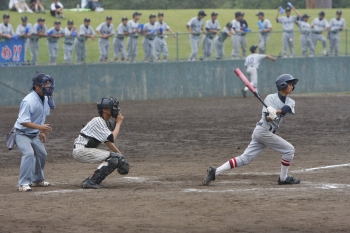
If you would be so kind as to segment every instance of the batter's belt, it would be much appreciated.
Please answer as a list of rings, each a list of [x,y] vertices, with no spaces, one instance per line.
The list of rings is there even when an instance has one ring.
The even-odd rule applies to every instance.
[[[275,130],[272,126],[264,124],[263,122],[259,122],[258,121],[257,126],[259,126],[273,133],[275,133]]]

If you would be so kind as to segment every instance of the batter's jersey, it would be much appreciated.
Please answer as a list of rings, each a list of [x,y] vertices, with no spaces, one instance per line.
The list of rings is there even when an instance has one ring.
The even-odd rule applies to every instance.
[[[241,24],[239,20],[238,22],[235,18],[231,23],[232,23],[232,29],[236,32],[240,32],[241,30]]]
[[[152,31],[153,30],[157,30],[157,26],[156,23],[152,24],[150,23],[146,23],[144,26],[143,32],[147,33]],[[157,34],[155,33],[154,34],[150,34],[144,36],[147,38],[155,38]]]
[[[263,25],[263,29],[268,29],[272,28],[272,24],[271,23],[268,19],[265,19],[261,21],[262,25]],[[261,34],[269,33],[271,32],[262,32],[262,31],[260,28],[261,33],[260,31]]]
[[[206,22],[206,26],[205,26],[207,33],[210,30],[218,30],[219,32],[220,28],[220,25],[218,21],[219,20],[215,20],[214,22],[211,20],[207,20]],[[208,36],[208,37],[212,39],[213,38],[215,37],[215,33],[211,33],[206,35]]]
[[[138,26],[139,24],[133,20],[129,20],[128,23],[129,29],[129,33],[133,35],[134,36],[138,36],[138,33],[132,33],[132,31],[138,30]]]
[[[220,42],[224,42],[226,40],[230,33],[232,33],[232,29],[229,30],[229,28],[228,30],[226,26],[220,33],[218,37],[218,41]]]
[[[79,31],[79,39],[81,40],[85,40],[85,41],[89,38],[84,36],[85,35],[95,35],[95,33],[93,29],[90,25],[87,28],[83,23],[81,26],[80,24]]]
[[[319,18],[315,18],[312,22],[311,26],[312,26],[315,31],[321,31],[325,28],[328,28],[329,27],[329,23],[328,22],[324,17],[321,21]]]
[[[281,16],[283,17],[278,17],[277,22],[282,24],[283,31],[288,32],[292,32],[294,28],[294,23],[298,20],[298,16],[292,16],[286,17],[288,16]]]
[[[193,17],[187,24],[194,33],[199,34],[201,33],[201,30],[203,26],[204,22],[201,18],[201,20],[198,19],[198,17]]]
[[[73,44],[75,39],[75,37],[71,35],[71,31],[67,26],[64,30],[65,37],[64,38],[64,43],[71,44]],[[76,36],[77,34],[75,29],[73,29],[72,35],[74,32],[75,31]]]
[[[96,31],[100,32],[100,34],[104,35],[113,34],[114,36],[114,28],[113,24],[107,25],[107,23],[105,22],[101,23],[96,29]],[[107,38],[99,38],[102,39],[109,39]]]
[[[89,122],[87,124],[80,132],[80,133],[89,137],[91,137],[103,143],[108,141],[108,139],[107,139],[112,133],[107,126],[107,124],[105,120],[101,117],[95,117]],[[80,135],[75,139],[74,144],[78,144],[87,145],[89,139]]]
[[[245,60],[245,64],[243,64],[247,67],[252,67],[258,69],[261,61],[262,60],[267,57],[265,56],[267,55],[254,53],[249,55],[248,55]]]
[[[310,33],[311,27],[309,23],[302,21],[297,21],[297,25],[299,26],[301,34],[309,35]]]
[[[128,33],[130,31],[129,26],[128,24],[124,25],[123,23],[120,23],[117,28],[116,31],[116,37],[122,39],[125,37],[124,34],[124,33]]]
[[[54,27],[51,28],[47,31],[49,32],[53,31],[53,34],[51,34],[51,37],[49,34],[47,38],[48,42],[53,43],[57,43],[59,39],[58,37],[52,37],[52,35],[54,35],[64,34],[64,30],[60,27],[57,31]]]
[[[339,33],[341,28],[346,28],[345,21],[343,18],[341,18],[338,20],[337,18],[333,18],[333,20],[332,18],[329,24],[330,28],[330,29],[332,32],[333,33]]]
[[[286,105],[290,107],[290,109],[289,113],[294,115],[295,113],[295,101],[287,96],[284,104],[277,93],[273,94],[269,94],[265,99],[264,102],[268,107],[272,107],[277,110],[283,109],[281,108]],[[262,109],[262,117],[260,121],[258,122],[260,122],[271,127],[275,130],[277,130],[283,122],[284,116],[280,115],[277,114],[279,120],[275,120],[271,122],[267,122],[266,117],[267,110],[265,106]]]
[[[10,35],[14,35],[14,31],[12,25],[10,24],[4,25],[6,24],[2,23],[0,25],[0,34]]]

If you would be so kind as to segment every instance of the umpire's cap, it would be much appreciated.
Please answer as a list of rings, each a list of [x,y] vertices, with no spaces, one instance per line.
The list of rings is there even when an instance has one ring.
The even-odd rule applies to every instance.
[[[211,16],[217,16],[218,14],[218,13],[214,11],[214,12],[211,13]]]
[[[60,24],[62,23],[58,20],[57,20],[53,23],[56,25]]]
[[[106,16],[106,20],[112,20],[112,16]]]
[[[255,51],[258,47],[259,46],[252,45],[250,48],[251,53],[254,53]]]
[[[137,15],[141,16],[143,14],[141,13],[136,11],[136,12],[133,13],[133,17],[137,16]]]
[[[84,22],[90,22],[90,18],[84,18]]]
[[[129,19],[125,16],[123,16],[121,20],[121,21],[125,21]]]
[[[207,16],[205,12],[203,11],[205,10],[200,10],[198,13],[198,15],[205,16]]]
[[[257,12],[259,13],[255,15],[257,16],[264,16],[264,14],[261,10],[260,12]]]
[[[40,18],[39,17],[37,21],[40,22],[45,22],[45,19],[41,17]]]
[[[22,16],[21,19],[22,22],[25,22],[29,19],[25,16]]]
[[[337,10],[339,11],[336,11],[337,16],[338,15],[342,15],[342,11],[341,10]]]
[[[158,15],[159,16],[157,17],[164,16],[164,13],[163,12],[159,12]]]
[[[156,15],[154,14],[150,14],[149,17],[149,19],[154,18],[156,18]]]
[[[67,25],[73,25],[74,23],[74,21],[72,20],[68,20],[67,23]]]
[[[325,12],[323,11],[322,11],[318,14],[321,16],[325,16]]]
[[[10,15],[8,14],[4,14],[3,17],[3,19],[8,18],[10,18]]]

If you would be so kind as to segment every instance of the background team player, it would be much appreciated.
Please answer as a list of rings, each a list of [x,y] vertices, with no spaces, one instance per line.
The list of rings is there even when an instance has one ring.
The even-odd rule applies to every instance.
[[[342,17],[341,19],[342,13],[342,11],[338,10],[336,13],[336,18],[331,19],[330,24],[329,22],[330,29],[329,36],[329,40],[330,46],[329,44],[330,50],[330,55],[333,55],[333,49],[336,57],[338,55],[340,43],[340,31],[342,31],[345,27],[346,29],[345,21]]]
[[[198,16],[196,17],[194,17],[187,23],[186,28],[190,33],[190,42],[192,51],[190,55],[189,61],[195,61],[197,55],[200,42],[200,36],[201,32],[206,33],[204,29],[203,28],[203,19],[206,15],[204,11],[202,10],[198,12]]]
[[[155,58],[155,40],[157,32],[157,26],[155,23],[156,19],[156,15],[152,14],[149,17],[149,23],[148,23],[144,25],[143,34],[145,35],[142,41],[144,52],[144,60],[148,62],[148,58],[151,62],[154,62]]]
[[[29,42],[29,46],[31,54],[32,62],[35,65],[37,61],[38,57],[39,49],[40,42],[39,44],[39,39],[43,37],[47,37],[47,32],[46,34],[47,28],[45,24],[45,19],[41,17],[37,20],[37,22],[33,27],[32,37],[30,37]]]
[[[234,35],[234,32],[232,28],[232,23],[228,22],[230,23],[227,23],[225,28],[220,32],[219,36],[214,39],[214,43],[216,52],[216,59],[218,60],[223,58],[224,56],[224,41],[230,36]]]
[[[311,34],[311,28],[309,22],[308,24],[308,20],[310,16],[306,14],[304,14],[301,18],[301,20],[296,22],[300,29],[300,42],[302,49],[302,55],[305,56],[306,56],[308,51],[308,47],[310,52],[310,56],[311,58],[314,54],[314,45],[312,42],[310,32]]]
[[[130,62],[136,62],[136,60],[138,49],[138,42],[139,32],[141,31],[139,28],[138,19],[139,21],[140,17],[142,14],[138,12],[134,12],[133,15],[133,19],[128,21],[129,31],[130,34],[128,38],[128,53],[127,60],[130,60]]]
[[[211,19],[206,21],[205,30],[206,28],[206,33],[203,37],[202,44],[203,42],[203,59],[206,60],[212,55],[213,40],[216,35],[220,32],[220,25],[218,20],[217,19],[218,13],[216,12],[212,12],[211,15]]]
[[[240,20],[241,20],[243,15],[242,14],[241,12],[235,12],[235,18],[232,22],[232,29],[233,29],[235,33],[232,37],[231,35],[231,40],[233,48],[232,53],[232,58],[235,59],[239,58],[239,53],[243,38],[242,37],[243,30],[242,29]]]
[[[16,34],[20,37],[24,39],[25,43],[25,51],[27,51],[28,43],[28,38],[30,38],[32,34],[33,29],[32,24],[28,23],[28,20],[26,16],[22,16],[21,18],[22,24],[18,25],[16,29]],[[26,52],[25,53],[26,55]]]
[[[110,46],[109,37],[112,37],[114,34],[114,27],[112,23],[112,18],[111,16],[107,16],[106,18],[106,22],[101,23],[96,29],[97,32],[99,36],[99,45],[100,57],[100,61],[106,62],[108,61],[109,49]]]
[[[54,23],[54,27],[53,27],[48,30],[47,43],[49,51],[50,63],[51,65],[55,65],[56,64],[56,60],[58,56],[58,52],[59,46],[58,41],[60,37],[64,37],[64,30],[59,26],[61,25],[60,21],[56,20]]]
[[[263,12],[259,12],[256,16],[258,16],[258,20],[259,19],[262,26],[262,28],[260,28],[259,41],[259,46],[258,44],[259,52],[259,53],[264,54],[266,53],[266,47],[267,43],[270,38],[270,34],[272,30],[272,26],[270,21],[267,19],[265,19],[264,14]]]
[[[252,85],[258,93],[258,78],[257,71],[259,67],[260,63],[264,58],[273,60],[274,62],[277,59],[269,55],[262,54],[258,54],[257,51],[258,46],[252,46],[251,45],[250,50],[252,54],[246,57],[244,66],[246,67],[246,72],[247,70],[248,77]],[[246,93],[248,90],[248,88],[246,86],[242,91],[243,97],[246,97]]]
[[[4,14],[3,17],[3,23],[0,24],[0,37],[5,37],[3,38],[11,39],[14,34],[15,34],[12,26],[9,22],[10,18],[9,14]]]
[[[313,29],[311,35],[311,39],[314,45],[315,48],[316,46],[317,41],[321,41],[323,48],[323,55],[327,55],[326,44],[326,38],[322,35],[323,33],[323,31],[329,31],[330,28],[329,27],[328,21],[324,18],[325,14],[322,10],[319,14],[319,17],[314,19],[311,24],[311,28]]]
[[[283,74],[277,78],[276,83],[278,91],[277,93],[268,95],[264,101],[268,108],[263,107],[261,120],[257,124],[252,135],[252,140],[242,155],[233,158],[216,169],[215,167],[210,167],[207,172],[202,182],[203,185],[209,185],[210,182],[215,180],[216,177],[223,172],[234,168],[250,164],[266,147],[268,147],[282,154],[281,165],[281,171],[278,180],[278,185],[299,184],[301,180],[288,176],[288,170],[294,156],[295,149],[292,144],[291,144],[279,136],[275,134],[276,130],[280,127],[287,113],[295,115],[295,101],[287,96],[292,93],[298,80],[294,78],[289,74]]]
[[[245,57],[246,57],[246,32],[248,29],[248,24],[246,20],[244,19],[245,13],[243,12],[241,12],[242,16],[240,21],[241,27],[243,31],[241,34],[241,40],[242,56]]]
[[[113,38],[114,57],[114,61],[117,61],[119,57],[119,52],[121,55],[121,60],[124,61],[126,57],[126,55],[124,41],[125,36],[129,36],[130,33],[129,32],[130,30],[128,24],[128,18],[126,17],[122,17],[122,21],[118,26],[115,33],[116,35],[114,39]]]
[[[165,32],[168,31],[173,34],[174,38],[176,38],[176,36],[175,34],[167,24],[167,23],[163,21],[164,17],[164,13],[163,12],[159,12],[158,15],[158,22],[156,22],[157,32],[157,36],[155,40],[156,54],[157,61],[161,59],[161,55],[163,54],[163,61],[166,61],[168,57],[168,49],[167,44],[165,39],[166,37]]]
[[[75,45],[76,57],[77,62],[84,62],[86,58],[86,40],[90,38],[91,38],[92,41],[94,41],[95,35],[95,33],[93,29],[90,25],[90,20],[89,18],[85,18],[84,20],[84,24],[80,25],[79,30],[78,36],[75,41]]]
[[[72,55],[74,46],[74,41],[77,35],[76,28],[74,25],[74,24],[73,20],[68,20],[67,25],[67,26],[64,30],[65,35],[64,40],[64,62],[67,63],[71,63],[72,59]]]

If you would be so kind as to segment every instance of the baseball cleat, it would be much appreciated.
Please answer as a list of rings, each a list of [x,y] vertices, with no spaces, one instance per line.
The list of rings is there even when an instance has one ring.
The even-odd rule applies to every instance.
[[[212,166],[207,170],[202,182],[203,186],[207,186],[211,183],[210,182],[215,180],[215,178],[216,168]]]
[[[32,191],[31,187],[28,185],[20,185],[19,188],[20,193],[21,192],[25,192]]]
[[[95,181],[88,179],[87,179],[83,182],[82,187],[82,188],[87,189],[101,189],[102,187],[101,185],[96,183]]]
[[[243,89],[241,89],[243,97],[246,98],[246,91]]]
[[[50,186],[50,183],[45,181],[41,181],[43,182],[35,183],[33,183],[29,186],[36,187],[40,187],[38,186],[42,187],[45,187]]]
[[[288,176],[285,181],[281,181],[279,177],[278,182],[278,184],[280,185],[284,185],[299,184],[301,182],[300,179],[297,179],[290,176]]]

